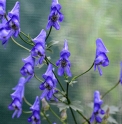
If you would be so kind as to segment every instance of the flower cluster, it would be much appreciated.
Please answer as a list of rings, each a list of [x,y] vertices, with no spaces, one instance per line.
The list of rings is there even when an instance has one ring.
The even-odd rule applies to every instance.
[[[17,37],[20,31],[20,17],[19,13],[20,7],[20,3],[18,2],[16,2],[15,6],[13,8],[8,14],[7,16],[5,12],[6,0],[2,0],[0,4],[0,19],[2,20],[0,26],[0,40],[2,41],[2,45],[5,45],[8,41],[11,36]]]

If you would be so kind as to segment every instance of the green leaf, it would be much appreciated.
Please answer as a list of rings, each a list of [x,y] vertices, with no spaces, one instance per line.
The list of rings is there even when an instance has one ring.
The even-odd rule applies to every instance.
[[[53,50],[49,48],[46,48],[46,50],[52,53],[53,53]]]
[[[83,107],[81,105],[81,101],[72,101],[70,105],[71,108],[76,111],[79,110],[77,111],[83,112]]]
[[[54,45],[59,43],[59,41],[52,41],[47,44],[47,48],[49,48],[53,46]]]
[[[109,116],[108,121],[109,122],[114,124],[118,124],[118,123],[113,117]]]
[[[78,82],[76,81],[72,81],[68,84],[71,85],[73,88],[73,84],[76,84]]]
[[[108,107],[109,109],[109,114],[115,114],[119,111],[119,107],[115,106],[111,106],[105,105],[103,108],[105,111]]]
[[[58,102],[54,102],[49,104],[54,105],[58,107],[59,109],[59,111],[61,111],[65,109],[69,108],[69,105],[65,104],[65,103]]]

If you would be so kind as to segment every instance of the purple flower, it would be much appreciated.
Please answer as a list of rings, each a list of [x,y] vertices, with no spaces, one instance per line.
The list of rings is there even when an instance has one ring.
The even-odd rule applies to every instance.
[[[30,107],[31,112],[32,110],[32,115],[28,118],[28,122],[32,122],[32,124],[41,124],[40,117],[40,106],[39,108],[40,104],[39,97],[37,96],[35,101],[33,105],[31,106],[33,107]]]
[[[0,20],[3,19],[3,18],[5,14],[6,4],[6,0],[0,0]]]
[[[34,41],[35,46],[33,47],[31,51],[31,55],[34,57],[38,57],[39,58],[36,63],[36,66],[39,62],[39,64],[43,64],[42,63],[45,57],[45,43],[46,33],[44,29],[42,29],[40,33],[36,38],[32,39],[33,43]]]
[[[104,67],[108,66],[109,64],[109,60],[107,56],[106,55],[107,52],[109,52],[105,46],[102,40],[103,39],[98,38],[96,41],[96,56],[94,62],[94,69],[95,71],[97,66],[100,76],[102,75],[102,71],[100,67],[100,65]]]
[[[61,29],[60,28],[59,22],[62,22],[64,18],[63,14],[60,12],[61,6],[58,2],[58,0],[53,0],[52,3],[50,14],[48,19],[48,23],[46,28],[48,29],[52,26],[57,30]]]
[[[12,118],[14,118],[16,114],[18,119],[18,116],[19,118],[22,112],[22,102],[24,95],[24,90],[25,78],[23,77],[22,76],[19,80],[18,85],[14,88],[12,89],[16,91],[15,92],[11,94],[12,100],[13,100],[9,106],[8,105],[9,110],[15,110],[12,116]]]
[[[119,80],[122,85],[122,61],[120,64],[121,68],[120,73],[120,79]]]
[[[1,33],[0,37],[1,42],[2,40],[2,45],[5,45],[8,41],[11,36],[17,37],[20,31],[20,19],[19,14],[20,6],[19,2],[16,2],[15,6],[14,7],[8,14],[7,18],[8,20],[3,19],[2,22],[2,24],[0,24],[0,35]]]
[[[102,106],[103,102],[100,98],[100,94],[99,91],[95,91],[94,94],[94,106],[92,115],[90,119],[90,121],[91,123],[95,121],[99,123],[103,122],[102,121],[102,118],[100,117],[101,113],[102,115],[105,114],[105,111],[101,109],[101,104]]]
[[[27,83],[34,75],[34,64],[35,60],[30,54],[27,58],[23,59],[24,64],[25,63],[23,67],[21,68],[20,72],[23,76],[27,76],[26,81]]]
[[[58,75],[61,76],[65,73],[70,77],[72,76],[70,69],[70,64],[71,66],[69,59],[70,53],[68,49],[68,45],[66,40],[65,40],[63,49],[62,50],[60,53],[60,58],[56,63],[56,64],[58,67]]]
[[[53,93],[54,94],[58,91],[56,90],[55,90],[57,82],[57,80],[54,75],[52,71],[53,71],[52,65],[50,64],[49,63],[48,68],[46,72],[43,76],[43,78],[46,80],[40,85],[40,89],[43,90],[43,94],[42,92],[40,99],[42,100],[45,96],[47,100],[49,100],[53,97]],[[57,100],[55,97],[53,98],[56,100]]]

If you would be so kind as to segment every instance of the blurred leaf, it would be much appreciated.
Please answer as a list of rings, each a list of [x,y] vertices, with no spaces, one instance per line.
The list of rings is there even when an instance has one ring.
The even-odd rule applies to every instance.
[[[113,117],[109,116],[108,121],[109,122],[114,124],[118,124],[118,123]]]
[[[72,81],[68,84],[72,86],[74,86],[72,85],[77,83],[77,81]]]
[[[53,53],[53,50],[49,48],[46,48],[46,50],[52,53]]]
[[[74,101],[72,102],[71,102],[70,106],[73,110],[77,111],[77,110],[81,112],[83,112],[83,107],[81,105],[81,101]]]
[[[52,41],[48,43],[47,46],[48,49],[54,45],[59,43],[59,41]]]

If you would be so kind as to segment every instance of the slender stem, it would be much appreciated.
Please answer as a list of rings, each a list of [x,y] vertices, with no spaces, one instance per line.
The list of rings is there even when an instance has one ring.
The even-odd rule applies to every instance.
[[[26,104],[30,106],[32,106],[32,104],[28,102],[26,98],[25,97],[23,98]]]
[[[36,74],[34,74],[34,76],[38,81],[43,82],[39,77],[38,78]]]
[[[11,37],[12,41],[17,45],[26,50],[30,52],[31,51],[27,48],[23,46],[17,42],[15,40],[13,37]]]
[[[77,124],[77,122],[72,109],[70,106],[70,110],[74,120],[75,124]]]
[[[32,46],[35,46],[31,43],[30,43],[23,39],[23,38],[19,33],[19,37],[26,43]]]
[[[62,90],[65,92],[64,88],[63,87],[58,78],[54,71],[53,72],[54,74]]]
[[[77,111],[88,123],[89,124],[90,124],[90,122],[81,112],[77,110]]]
[[[52,28],[52,27],[51,25],[48,35],[46,37],[45,42],[47,40],[51,32]]]
[[[69,87],[69,83],[67,83],[67,88],[66,93],[68,99],[68,95]]]
[[[57,66],[53,63],[45,56],[45,59],[50,63],[57,68],[59,67]]]
[[[102,95],[101,99],[102,99],[110,92],[115,88],[117,87],[120,82],[119,80],[114,86],[103,95]]]
[[[29,39],[31,38],[27,36],[24,32],[20,31],[21,35],[22,34]]]
[[[22,111],[23,113],[28,114],[32,113],[32,111]]]
[[[51,122],[46,115],[45,112],[42,112],[44,116],[48,122],[49,124],[53,124]]]
[[[83,75],[91,70],[94,65],[94,62],[92,65],[88,70],[81,74],[77,76],[73,77],[71,81],[72,81]]]
[[[60,118],[51,108],[52,107],[49,108],[52,113],[63,123],[64,123]]]

